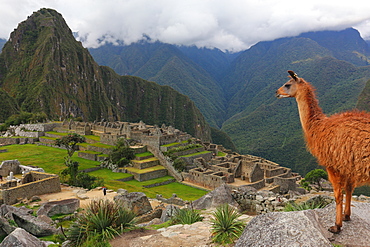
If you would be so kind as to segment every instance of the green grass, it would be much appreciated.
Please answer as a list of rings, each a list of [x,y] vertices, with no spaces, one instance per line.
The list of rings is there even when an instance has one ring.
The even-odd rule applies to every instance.
[[[88,144],[89,146],[93,146],[98,147],[110,149],[114,148],[114,146],[101,143],[97,142],[99,143]]]
[[[202,154],[210,153],[210,151],[201,151],[203,152],[192,153],[187,155],[179,156],[182,157],[189,157]]]
[[[105,186],[110,189],[116,190],[120,188],[125,189],[130,192],[142,192],[151,198],[155,198],[157,194],[161,194],[164,198],[170,198],[174,192],[181,198],[185,200],[192,201],[197,199],[209,192],[191,187],[177,182],[152,188],[145,188],[141,185],[147,185],[167,180],[172,177],[168,176],[143,182],[133,181],[123,182],[115,180],[132,175],[123,173],[114,173],[110,170],[106,169],[100,169],[100,170],[88,173],[91,175],[98,176],[104,178]],[[62,149],[45,146],[39,146],[32,144],[27,144],[25,145],[10,145],[3,148],[8,150],[8,152],[0,153],[0,161],[18,159],[22,165],[31,165],[43,168],[45,172],[57,174],[67,167],[64,164],[64,157],[67,156],[67,151]],[[77,157],[77,151],[72,158],[73,160],[78,161],[80,165],[79,168],[81,170],[97,166],[101,163]],[[162,165],[157,167],[151,168],[151,170],[159,169],[163,169]]]
[[[134,155],[137,157],[144,157],[154,155],[150,152],[143,152],[145,153],[140,153]]]
[[[141,160],[135,160],[132,162],[139,163],[144,163],[152,161],[154,161],[159,160],[155,157],[152,157],[147,159]]]
[[[171,143],[163,145],[161,146],[165,147],[169,147],[181,144],[178,142],[174,142],[176,143]]]
[[[133,180],[125,182],[125,183],[129,184],[133,186],[139,186],[137,187],[142,186],[140,187],[153,184],[158,183],[160,183],[174,178],[171,176],[166,176],[164,177],[158,178],[141,182],[137,181],[138,180]]]
[[[126,169],[132,172],[140,174],[149,172],[159,170],[161,170],[165,168],[161,165],[156,165],[158,166],[155,166],[143,169],[139,169],[132,167],[127,167]]]
[[[118,173],[112,172],[110,169],[104,168],[91,172],[89,172],[90,175],[100,177],[104,179],[104,181],[115,180],[125,178],[132,176],[131,174],[123,173]]]
[[[44,133],[51,134],[61,136],[65,136],[71,133],[65,133],[53,131],[49,131]]]
[[[67,151],[62,149],[44,146],[39,146],[32,144],[28,144],[24,145],[15,145],[5,146],[8,152],[0,153],[0,161],[18,159],[22,165],[31,165],[40,167],[44,169],[48,173],[53,173],[57,174],[61,171],[67,167],[64,164],[64,159],[67,155]],[[94,161],[88,160],[77,157],[77,151],[73,156],[73,160],[80,162],[79,170],[95,167],[101,163]]]
[[[96,141],[100,141],[100,136],[92,135],[86,135],[84,136],[86,139],[90,139]]]

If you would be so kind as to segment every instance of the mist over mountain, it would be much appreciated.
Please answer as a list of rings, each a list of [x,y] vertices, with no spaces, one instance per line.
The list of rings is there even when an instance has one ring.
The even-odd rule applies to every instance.
[[[202,114],[189,97],[179,93],[169,86],[162,86],[134,76],[120,76],[111,69],[105,66],[99,66],[93,59],[87,49],[82,46],[81,42],[77,42],[73,36],[71,31],[60,14],[54,10],[48,9],[41,9],[33,14],[19,25],[11,34],[0,55],[0,92],[2,96],[1,107],[2,118],[5,119],[17,110],[32,112],[45,112],[50,119],[74,117],[79,117],[86,121],[99,121],[104,120],[137,122],[141,120],[148,124],[167,124],[187,132],[194,136],[207,140],[211,140],[211,131]]]
[[[370,77],[370,52],[368,43],[361,38],[357,30],[351,28],[340,31],[328,31],[304,33],[298,36],[283,38],[272,41],[260,42],[245,51],[235,54],[228,54],[218,50],[192,47],[180,47],[159,43],[142,42],[126,46],[105,46],[90,50],[95,59],[100,63],[116,68],[127,68],[117,73],[131,73],[164,85],[170,85],[191,98],[197,105],[211,125],[218,127],[229,135],[241,153],[260,156],[272,160],[303,174],[316,167],[316,160],[306,151],[296,105],[294,99],[277,100],[273,94],[287,79],[287,70],[293,70],[316,87],[321,106],[326,114],[330,114],[355,107],[361,93]],[[193,71],[201,71],[201,76]],[[204,92],[203,87],[209,89]]]

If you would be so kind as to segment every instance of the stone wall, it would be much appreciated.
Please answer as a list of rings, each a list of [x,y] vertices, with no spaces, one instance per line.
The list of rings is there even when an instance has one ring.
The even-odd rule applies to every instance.
[[[210,153],[207,153],[195,155],[188,157],[182,157],[180,158],[184,159],[187,164],[192,164],[194,160],[194,159],[198,158],[202,158],[206,161],[210,161],[211,160],[213,156],[212,152],[208,152]]]
[[[32,144],[39,140],[38,139],[38,138],[27,137],[25,138],[19,137],[19,138],[1,137],[0,140],[0,146],[5,145],[23,144],[28,144],[26,143]]]
[[[222,184],[234,182],[234,178],[232,174],[220,172],[215,172],[210,170],[204,171],[203,169],[199,168],[194,168],[196,169],[192,169],[187,173],[182,173],[184,180],[191,183],[196,184],[209,189],[214,189],[222,185]]]
[[[0,166],[0,175],[2,175],[4,177],[8,176],[11,173],[9,172],[13,172],[14,176],[15,174],[19,174],[21,173],[20,166],[20,162],[17,160],[5,160],[7,161],[3,161]]]
[[[16,187],[11,188],[3,190],[1,192],[3,203],[10,205],[16,203],[19,198],[31,198],[32,196],[59,192],[61,191],[59,178],[57,175],[41,173],[33,172],[29,172],[32,176],[29,180],[35,180],[35,181],[23,184]]]
[[[134,178],[138,181],[140,182],[149,180],[161,177],[167,176],[167,170],[165,169],[161,169],[163,170],[158,170],[150,172],[143,173],[139,173],[129,172],[130,174],[134,175]]]

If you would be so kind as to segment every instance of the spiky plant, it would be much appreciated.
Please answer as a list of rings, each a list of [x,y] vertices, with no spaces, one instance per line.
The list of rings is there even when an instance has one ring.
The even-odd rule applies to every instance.
[[[121,205],[109,200],[99,200],[93,201],[88,205],[84,214],[80,215],[74,225],[70,228],[68,232],[67,237],[71,241],[74,246],[79,246],[81,245],[90,239],[91,241],[92,236],[99,236],[100,241],[107,241],[111,239],[115,236],[119,234],[125,229],[131,227],[134,223],[134,219],[136,215],[131,211],[129,211],[122,207]]]
[[[198,211],[194,209],[186,208],[182,208],[184,209],[178,209],[175,213],[173,217],[171,219],[171,223],[174,224],[192,224],[199,221],[202,221],[204,217],[202,217]]]
[[[237,239],[239,238],[243,231],[246,224],[237,219],[240,215],[235,209],[231,207],[227,204],[225,204],[218,207],[214,213],[213,211],[213,218],[211,219],[212,227],[211,231],[212,233],[212,238],[213,242],[224,245],[233,243]]]

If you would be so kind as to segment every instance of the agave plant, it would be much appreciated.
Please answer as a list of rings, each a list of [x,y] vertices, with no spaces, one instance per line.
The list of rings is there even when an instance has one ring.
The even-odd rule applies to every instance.
[[[178,209],[172,219],[171,218],[172,224],[192,224],[199,221],[202,221],[204,217],[201,216],[199,212],[200,211],[198,211],[194,209],[185,208],[181,209]]]
[[[213,214],[213,218],[211,219],[212,227],[211,231],[212,233],[212,238],[213,242],[218,243],[223,245],[232,243],[239,238],[242,233],[246,224],[236,219],[241,215],[234,209],[227,204],[219,206]]]
[[[99,241],[105,242],[111,239],[115,236],[121,233],[125,229],[133,226],[135,215],[132,211],[127,210],[119,204],[108,200],[97,200],[90,203],[86,209],[85,213],[78,217],[78,219],[69,230],[66,237],[71,241],[73,245],[78,246],[82,245],[85,242],[89,242],[95,236],[99,236]]]

